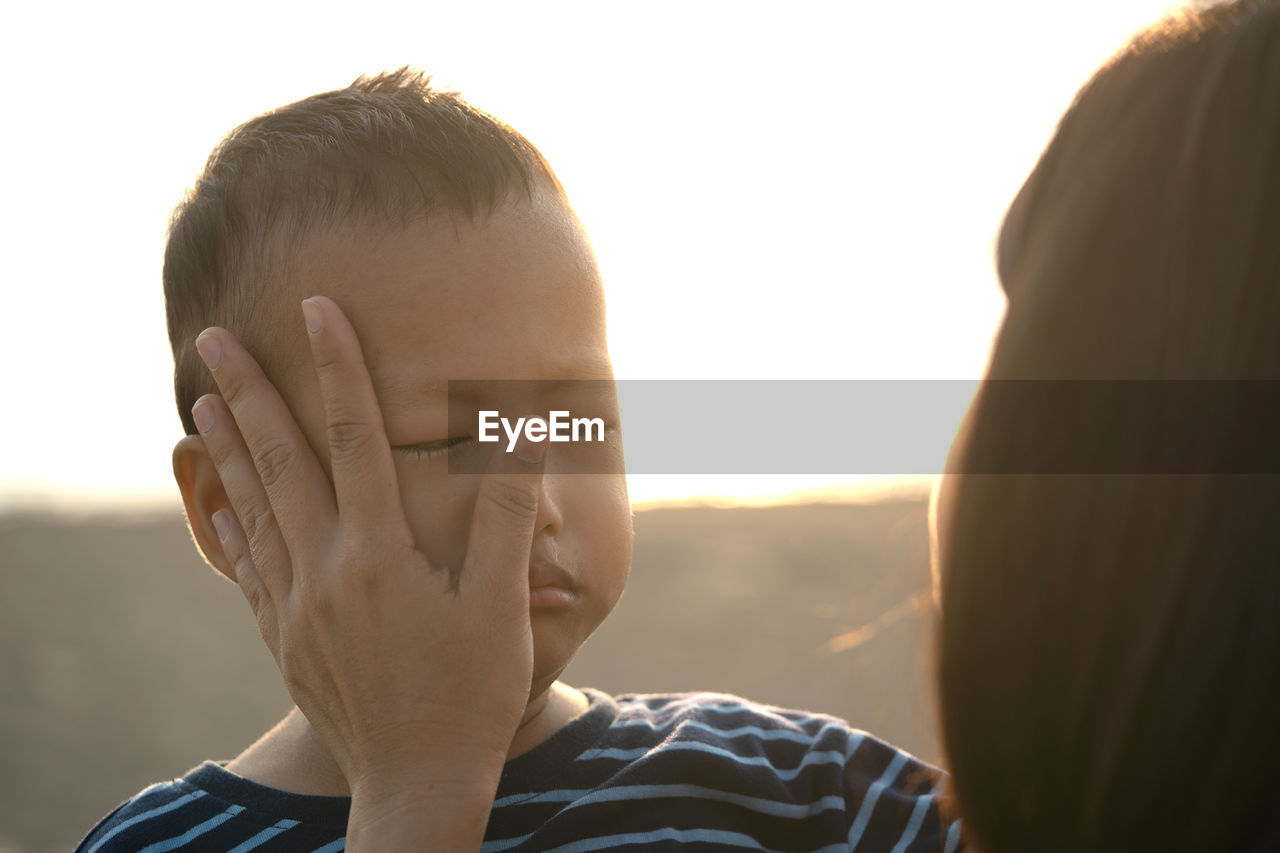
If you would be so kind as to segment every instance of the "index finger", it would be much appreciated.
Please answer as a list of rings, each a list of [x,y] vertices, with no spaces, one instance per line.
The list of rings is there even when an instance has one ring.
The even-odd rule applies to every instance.
[[[316,545],[315,530],[327,528],[335,511],[326,477],[291,411],[252,355],[227,330],[216,327],[204,330],[197,340],[197,347],[227,405],[243,444],[228,436],[205,436],[206,445],[215,444],[214,459],[239,515],[242,507],[262,497],[262,493],[254,494],[260,485],[288,552],[295,561]],[[251,544],[259,537],[257,529],[248,531]]]
[[[351,522],[364,531],[379,530],[384,534],[401,535],[409,547],[413,544],[401,503],[396,473],[379,405],[355,330],[337,305],[328,297],[316,296],[302,301],[313,358],[325,411],[331,470],[340,519]]]

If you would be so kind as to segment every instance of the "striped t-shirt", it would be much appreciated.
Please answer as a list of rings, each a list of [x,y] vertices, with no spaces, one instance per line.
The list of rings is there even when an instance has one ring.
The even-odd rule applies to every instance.
[[[585,689],[590,708],[537,747],[506,764],[487,828],[483,851],[705,850],[864,851],[949,853],[960,848],[960,823],[947,821],[939,813],[941,773],[908,754],[829,716],[771,708],[723,694],[627,695],[616,697]],[[304,796],[269,788],[231,774],[216,763],[206,762],[179,779],[149,787],[107,816],[82,842],[76,853],[248,851],[329,853],[343,849],[349,798]]]

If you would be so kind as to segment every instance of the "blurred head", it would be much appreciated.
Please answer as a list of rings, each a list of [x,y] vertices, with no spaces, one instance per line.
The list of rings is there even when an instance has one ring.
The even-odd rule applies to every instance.
[[[1229,411],[1139,410],[1126,430],[1029,431],[1028,412],[995,403],[994,383],[1006,380],[1280,380],[1280,32],[1280,2],[1252,2],[1183,13],[1138,36],[1083,87],[1005,218],[997,261],[1009,304],[987,375],[953,451],[936,506],[937,561],[941,569],[939,675],[942,725],[954,788],[971,840],[982,851],[1274,849],[1280,842],[1280,789],[1273,769],[1280,763],[1280,487],[1277,476],[1214,474],[1209,461],[1246,426]],[[991,463],[1038,444],[1046,458],[1067,445],[1137,454],[1173,425],[1204,473],[990,475]],[[1073,414],[1078,425],[1109,422],[1100,404]]]
[[[194,338],[208,325],[226,326],[253,353],[287,404],[323,466],[329,465],[323,409],[300,311],[300,300],[313,294],[330,296],[342,307],[359,336],[394,456],[403,506],[417,544],[438,567],[458,570],[463,563],[480,475],[457,474],[494,446],[474,443],[475,422],[450,418],[449,380],[548,380],[540,383],[496,384],[472,405],[522,416],[558,409],[595,414],[612,401],[580,398],[580,389],[613,388],[600,276],[587,235],[542,156],[516,132],[418,75],[402,71],[357,81],[348,89],[322,94],[255,118],[226,137],[172,220],[164,273],[179,409],[188,434],[175,449],[175,469],[196,540],[213,566],[232,576],[209,519],[229,502],[189,417],[191,404],[214,387],[194,352]],[[564,444],[550,446],[530,560],[531,601],[535,659],[534,695],[550,685],[620,597],[631,560],[631,522],[615,422],[610,420],[612,440],[592,462],[593,475],[577,474]]]

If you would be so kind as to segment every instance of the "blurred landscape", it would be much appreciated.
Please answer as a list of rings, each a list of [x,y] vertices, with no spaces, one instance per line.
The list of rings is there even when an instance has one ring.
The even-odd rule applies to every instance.
[[[147,784],[180,775],[205,758],[230,759],[282,716],[291,705],[240,592],[199,560],[178,508],[169,514],[82,518],[26,514],[0,515],[0,728],[5,749],[0,784],[0,853],[68,851],[102,815]],[[742,694],[758,701],[831,713],[935,763],[940,760],[929,681],[932,636],[925,497],[862,504],[815,504],[756,508],[671,507],[639,511],[632,578],[617,610],[578,655],[565,681],[617,693],[713,690]]]

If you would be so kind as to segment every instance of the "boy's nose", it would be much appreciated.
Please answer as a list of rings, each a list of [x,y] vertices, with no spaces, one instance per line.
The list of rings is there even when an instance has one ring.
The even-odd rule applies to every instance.
[[[559,532],[563,526],[562,503],[564,489],[570,486],[573,477],[559,476],[549,471],[543,475],[539,496],[538,509],[535,521],[535,534],[544,532],[553,534]]]

